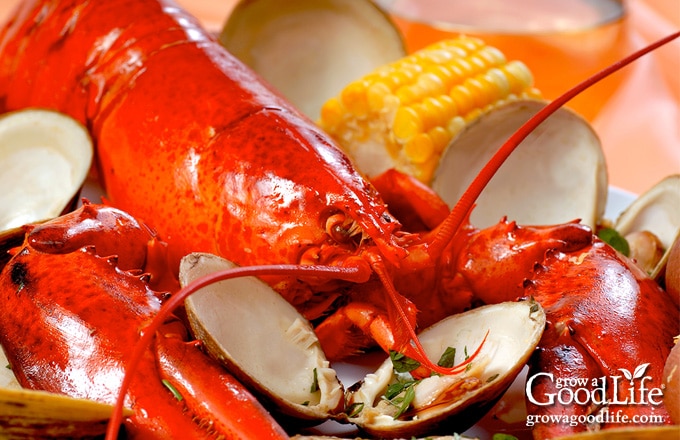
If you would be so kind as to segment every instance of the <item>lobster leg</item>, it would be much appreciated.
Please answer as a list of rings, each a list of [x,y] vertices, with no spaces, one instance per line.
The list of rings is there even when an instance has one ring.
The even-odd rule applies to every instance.
[[[399,220],[406,230],[413,232],[430,230],[442,223],[449,213],[449,207],[436,192],[412,176],[403,173],[394,169],[390,169],[379,175],[372,178],[371,182],[376,188],[394,216]],[[408,193],[408,197],[403,196]]]
[[[395,348],[395,335],[397,331],[389,319],[384,300],[384,293],[379,289],[376,294],[351,302],[337,310],[319,325],[315,328],[315,332],[328,359],[332,361],[339,360],[362,353],[366,348],[376,343],[386,352]],[[412,321],[411,325],[415,325],[416,310],[410,302],[407,312]]]

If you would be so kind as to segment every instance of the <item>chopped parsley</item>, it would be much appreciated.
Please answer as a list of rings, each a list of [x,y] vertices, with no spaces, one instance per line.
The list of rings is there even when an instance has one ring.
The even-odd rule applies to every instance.
[[[403,354],[393,350],[390,350],[390,358],[392,362],[394,370],[398,373],[407,373],[414,370],[420,366],[419,362]]]
[[[626,256],[630,256],[630,248],[627,240],[618,232],[612,228],[601,228],[597,233],[598,237],[618,251],[622,254]]]
[[[312,384],[310,388],[310,393],[313,393],[318,391],[319,389],[318,376],[317,370],[315,367],[313,370],[313,380]]]
[[[455,362],[456,348],[454,347],[447,347],[443,354],[441,356],[438,362],[438,365],[446,368],[450,368],[454,366]]]
[[[181,394],[168,380],[164,379],[163,378],[162,382],[165,387],[169,390],[178,401],[182,401],[183,399],[182,395]]]

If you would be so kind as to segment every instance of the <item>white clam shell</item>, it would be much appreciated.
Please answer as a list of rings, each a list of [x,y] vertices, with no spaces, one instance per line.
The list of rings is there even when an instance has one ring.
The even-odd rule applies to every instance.
[[[79,123],[66,115],[52,111],[40,109],[28,109],[0,115],[0,162],[3,171],[0,175],[0,185],[4,189],[0,194],[0,231],[9,230],[23,225],[53,218],[62,214],[77,195],[85,180],[91,166],[93,155],[93,146],[87,130]]]
[[[655,279],[662,271],[667,261],[670,248],[674,241],[680,239],[680,174],[675,174],[664,178],[647,191],[634,200],[617,218],[614,227],[621,235],[625,236],[633,232],[642,231],[648,231],[654,234],[666,250],[663,256],[650,276]]]
[[[382,398],[389,384],[394,383],[396,379],[391,360],[387,359],[374,373],[367,375],[360,385],[349,388],[348,404],[363,404],[363,409],[351,421],[373,436],[384,438],[407,438],[426,434],[438,426],[446,426],[449,431],[462,432],[478,419],[508,388],[520,372],[541,338],[546,322],[545,313],[539,305],[532,301],[502,303],[480,307],[467,312],[451,316],[422,331],[418,336],[430,359],[437,360],[448,347],[455,347],[458,363],[464,359],[464,353],[471,355],[481,344],[481,349],[465,371],[457,376],[432,376],[424,379],[414,387],[413,411],[397,419],[392,416],[392,405],[384,402]],[[471,378],[480,380],[479,386],[463,392],[455,397],[449,397],[449,390]]]
[[[482,228],[495,224],[504,216],[521,224],[530,225],[559,224],[578,219],[593,228],[604,214],[607,198],[608,182],[604,155],[598,137],[588,122],[572,111],[562,108],[552,115],[527,137],[505,162],[481,194],[471,215],[472,225]],[[484,114],[467,125],[450,143],[441,159],[432,184],[433,189],[451,206],[457,201],[481,169],[509,136],[547,103],[539,100],[518,100],[509,102]]]
[[[350,82],[372,71],[376,68],[405,56],[405,47],[400,33],[385,13],[370,1],[362,0],[343,1],[339,0],[243,0],[236,5],[225,24],[219,37],[221,44],[275,87],[293,104],[311,119],[316,120],[325,101],[336,95]]]
[[[228,280],[213,284],[198,291],[186,300],[186,310],[192,328],[198,338],[204,342],[209,353],[221,361],[239,379],[256,390],[257,394],[274,403],[282,413],[304,420],[323,421],[331,414],[343,408],[344,388],[326,359],[311,325],[287,302],[265,283],[254,277],[246,277]],[[230,262],[216,255],[195,253],[183,258],[180,268],[180,282],[185,285],[198,278],[219,270],[236,267]],[[315,375],[319,391],[312,391]]]

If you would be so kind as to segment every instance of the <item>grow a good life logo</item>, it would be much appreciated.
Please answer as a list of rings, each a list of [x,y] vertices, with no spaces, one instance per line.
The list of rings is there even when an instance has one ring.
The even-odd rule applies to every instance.
[[[578,416],[553,414],[549,415],[538,415],[528,414],[527,419],[527,427],[539,423],[567,423],[572,426],[580,424],[623,424],[630,423],[645,424],[664,423],[662,415],[647,415],[631,416],[624,414],[622,409],[611,412],[617,406],[642,406],[649,405],[656,406],[662,404],[663,392],[662,388],[650,386],[653,378],[645,373],[650,363],[644,363],[631,370],[620,368],[621,375],[604,376],[591,378],[579,377],[556,378],[552,373],[539,372],[528,378],[525,390],[528,401],[539,407],[558,405],[566,406],[579,405],[589,408],[603,408],[598,414],[584,411]]]

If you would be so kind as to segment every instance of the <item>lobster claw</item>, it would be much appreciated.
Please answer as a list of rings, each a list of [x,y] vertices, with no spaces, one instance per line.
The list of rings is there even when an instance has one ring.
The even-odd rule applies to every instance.
[[[54,392],[105,403],[113,403],[121,389],[121,380],[133,359],[132,349],[159,311],[162,297],[148,285],[149,275],[143,273],[142,268],[155,258],[147,251],[162,252],[163,247],[150,230],[123,212],[104,206],[87,204],[65,217],[55,219],[34,228],[0,274],[0,303],[5,310],[16,310],[0,321],[0,341],[17,380],[23,387]],[[251,438],[288,438],[279,426],[247,391],[186,340],[189,333],[180,321],[173,317],[164,320],[156,352],[148,348],[140,358],[140,376],[133,379],[125,400],[134,414],[125,420],[126,434],[132,438],[167,438],[179,432],[201,438],[215,431],[229,436],[235,427],[227,427],[224,420],[234,416],[233,412],[225,416],[217,407],[231,411],[230,406],[244,417],[243,410],[256,421],[250,424],[256,431]],[[183,394],[180,401],[169,391],[165,379]],[[168,270],[157,262],[159,273],[167,274]],[[237,405],[228,405],[227,397],[233,398]],[[124,258],[128,249],[134,258]],[[192,392],[182,386],[192,383]],[[209,413],[218,415],[209,419],[204,415]],[[121,258],[128,269],[121,269]],[[209,394],[221,390],[221,395]],[[194,415],[202,421],[197,424]]]
[[[276,439],[287,438],[287,435],[262,405],[230,374],[216,361],[206,355],[202,350],[202,344],[197,341],[185,341],[181,335],[186,329],[177,321],[172,327],[180,327],[178,333],[167,325],[156,335],[155,347],[158,369],[161,378],[177,399],[184,401],[193,415],[208,432],[229,433],[239,438]]]

